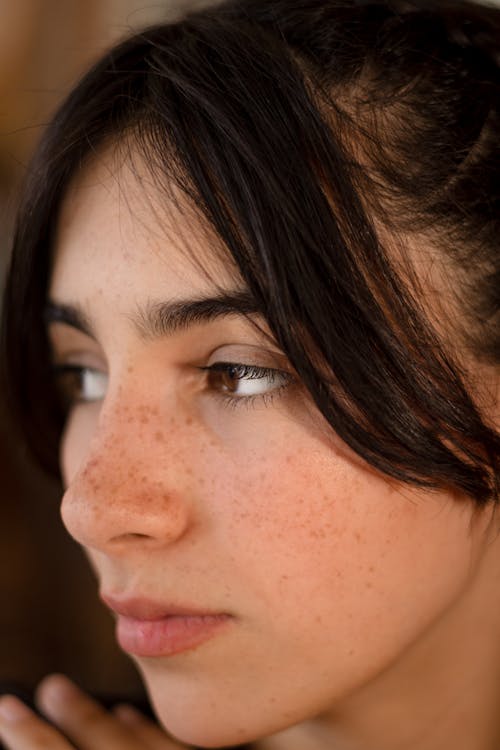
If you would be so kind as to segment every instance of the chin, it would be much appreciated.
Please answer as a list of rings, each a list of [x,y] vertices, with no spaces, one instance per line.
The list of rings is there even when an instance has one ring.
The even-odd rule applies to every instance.
[[[242,701],[228,691],[218,688],[217,681],[200,678],[193,674],[187,677],[172,670],[169,675],[159,674],[160,670],[151,670],[140,664],[141,670],[156,717],[166,731],[178,741],[189,746],[204,748],[225,748],[250,743],[267,735],[266,728],[255,724],[255,714],[247,704],[242,705]]]
[[[253,742],[263,735],[256,736],[255,728],[242,726],[234,723],[231,719],[231,706],[226,707],[226,718],[219,717],[202,710],[189,709],[173,711],[171,707],[167,707],[152,701],[158,720],[169,734],[175,739],[184,745],[200,748],[221,748],[232,747]]]

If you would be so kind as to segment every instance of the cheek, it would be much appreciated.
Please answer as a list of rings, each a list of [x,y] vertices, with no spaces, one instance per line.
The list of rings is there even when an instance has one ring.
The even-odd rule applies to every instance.
[[[466,583],[471,569],[470,507],[443,493],[428,493],[395,484],[310,441],[299,440],[290,434],[288,444],[296,446],[294,452],[274,448],[263,454],[256,453],[241,464],[238,475],[227,481],[217,497],[217,508],[225,523],[225,538],[231,541],[233,566],[262,613],[271,612],[275,625],[281,624],[284,630],[293,626],[299,634],[305,635],[326,622],[332,625],[332,636],[354,648],[353,637],[361,646],[366,639],[384,649],[412,639],[440,610],[445,608]]]

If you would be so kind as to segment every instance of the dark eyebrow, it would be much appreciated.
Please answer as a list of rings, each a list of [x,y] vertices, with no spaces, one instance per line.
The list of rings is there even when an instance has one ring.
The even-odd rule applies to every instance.
[[[90,322],[84,312],[78,307],[70,305],[60,304],[51,301],[46,304],[44,312],[44,318],[46,327],[53,323],[63,323],[69,326],[73,327],[91,337],[95,339]]]
[[[259,314],[259,310],[253,297],[247,290],[235,290],[208,297],[176,300],[167,302],[150,302],[137,310],[129,317],[143,339],[153,339],[170,336],[193,325],[207,323],[221,317],[232,315],[240,315],[245,316]],[[90,320],[79,307],[51,302],[46,306],[45,319],[47,324],[58,322],[67,324],[94,338],[95,338]]]

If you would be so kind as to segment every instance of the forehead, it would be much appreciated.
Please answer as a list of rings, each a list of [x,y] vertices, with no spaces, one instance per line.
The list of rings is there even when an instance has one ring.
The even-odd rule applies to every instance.
[[[214,233],[210,231],[193,206],[174,184],[165,178],[165,186],[157,183],[142,158],[132,152],[125,155],[118,149],[109,149],[91,160],[73,179],[63,201],[59,217],[54,247],[50,291],[51,296],[63,300],[83,299],[98,288],[110,292],[120,287],[120,295],[130,301],[147,293],[151,299],[213,291],[215,279],[218,288],[233,285],[239,277],[234,263]]]

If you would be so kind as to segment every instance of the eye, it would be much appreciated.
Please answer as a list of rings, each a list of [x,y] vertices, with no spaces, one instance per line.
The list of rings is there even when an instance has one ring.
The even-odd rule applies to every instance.
[[[106,393],[108,381],[108,377],[106,373],[93,368],[70,365],[61,365],[55,367],[55,377],[56,387],[63,406],[67,410],[77,403],[95,402],[103,399]]]
[[[208,384],[209,388],[228,398],[245,400],[267,395],[272,392],[280,390],[289,385],[293,377],[287,372],[276,369],[237,363],[220,362],[201,369],[208,373]]]

